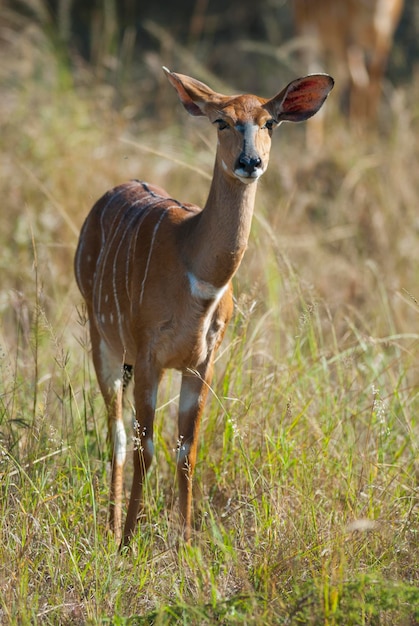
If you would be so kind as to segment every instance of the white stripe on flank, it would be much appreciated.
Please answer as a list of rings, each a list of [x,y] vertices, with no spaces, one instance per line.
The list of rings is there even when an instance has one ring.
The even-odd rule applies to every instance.
[[[133,203],[128,199],[121,205],[115,213],[114,218],[108,229],[105,229],[104,224],[105,214],[109,206],[123,193],[136,187],[137,183],[135,182],[130,185],[125,185],[116,192],[114,192],[102,210],[100,217],[101,245],[101,251],[96,261],[96,270],[100,267],[100,273],[96,277],[96,282],[94,290],[93,300],[96,305],[96,309],[100,311],[102,296],[102,285],[105,268],[110,249],[121,226],[121,214],[125,208],[133,205],[140,201],[139,199]],[[117,226],[115,224],[119,222]]]
[[[131,225],[137,218],[138,214],[138,210],[133,212],[134,214],[126,225],[125,229],[120,238],[114,257],[112,267],[112,287],[114,300],[117,312],[117,317],[118,323],[119,335],[121,340],[125,345],[124,331],[123,333],[122,320],[123,316],[121,312],[121,309],[118,297],[118,293],[116,283],[117,268],[118,264],[117,259],[123,243],[127,233],[131,234]],[[130,205],[129,209],[131,209],[141,201],[138,200]],[[100,300],[99,305],[100,307]]]
[[[150,263],[153,249],[156,236],[160,225],[162,221],[166,214],[166,210],[163,210],[161,215],[157,223],[154,228],[153,235],[151,241],[145,269],[144,276],[141,286],[141,290],[139,303],[142,304],[144,292],[145,285],[148,273]]]
[[[81,264],[84,253],[84,237],[89,227],[89,223],[92,217],[92,211],[90,211],[83,226],[80,234],[78,252],[75,266],[75,270],[77,281],[80,286],[82,285]],[[104,214],[108,208],[117,197],[127,189],[127,187],[113,193],[110,197],[102,210],[100,218],[100,225],[102,248],[105,241],[105,235],[103,223]],[[101,253],[96,261],[96,267],[98,267]],[[87,262],[91,262],[91,255],[88,253]],[[133,188],[130,185],[128,189]]]
[[[139,232],[144,221],[144,220],[154,208],[154,204],[150,204],[145,207],[139,207],[142,212],[142,214],[137,225],[134,234],[134,230],[130,237],[128,250],[125,255],[126,259],[125,272],[125,289],[129,300],[131,304],[131,314],[132,312],[132,302],[130,296],[129,272],[130,262],[131,258],[135,258],[135,251],[137,242],[139,238]],[[131,251],[134,246],[133,253]]]
[[[129,204],[125,202],[116,214],[109,230],[112,235],[107,242],[104,235],[102,233],[102,248],[95,267],[99,270],[96,279],[93,296],[94,308],[97,311],[101,311],[102,307],[102,295],[103,283],[105,276],[105,269],[107,269],[107,263],[110,251],[113,243],[118,234],[118,232],[122,224],[120,217],[121,210]],[[115,228],[114,225],[119,219],[119,223]],[[103,226],[101,224],[102,232],[103,233]]]
[[[104,219],[106,211],[108,208],[115,200],[117,198],[126,191],[131,189],[137,185],[132,184],[130,185],[125,185],[120,188],[112,194],[105,206],[103,207],[100,218],[101,235],[102,247],[106,241],[106,234],[104,226]],[[115,221],[120,216],[117,214],[114,219],[112,226]],[[109,231],[112,232],[113,228]]]

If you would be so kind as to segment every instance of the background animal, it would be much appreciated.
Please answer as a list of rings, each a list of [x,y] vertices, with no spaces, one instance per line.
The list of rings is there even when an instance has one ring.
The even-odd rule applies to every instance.
[[[333,73],[336,81],[337,96],[347,113],[352,127],[375,130],[383,88],[384,76],[393,42],[394,35],[401,16],[404,4],[403,0],[341,0],[337,2],[333,0],[292,0],[293,13],[296,30],[302,41],[301,46],[304,63],[309,71],[314,72],[326,67]],[[322,141],[322,124],[320,115],[311,123],[312,143]]]

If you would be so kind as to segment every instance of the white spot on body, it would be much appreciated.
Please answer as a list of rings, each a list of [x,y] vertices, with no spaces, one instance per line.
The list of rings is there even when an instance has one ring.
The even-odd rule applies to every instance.
[[[199,279],[191,272],[188,272],[187,274],[190,286],[191,294],[195,297],[200,299],[209,300],[216,300],[218,304],[218,302],[225,293],[229,283],[220,288],[216,287],[210,283]]]
[[[206,314],[201,323],[201,330],[200,334],[201,342],[199,362],[202,362],[206,357],[210,348],[208,341],[208,333],[210,329],[213,317],[220,300],[228,289],[229,283],[220,288],[215,287],[211,284],[197,278],[192,272],[188,272],[187,276],[188,276],[191,292],[191,293],[195,298],[205,300],[212,301],[206,312]]]

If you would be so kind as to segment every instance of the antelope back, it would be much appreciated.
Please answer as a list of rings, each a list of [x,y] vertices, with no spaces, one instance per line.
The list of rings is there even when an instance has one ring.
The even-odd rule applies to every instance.
[[[78,285],[103,339],[121,354],[135,344],[137,332],[151,319],[163,314],[152,309],[154,305],[170,298],[180,277],[185,275],[184,269],[179,272],[179,242],[177,236],[180,223],[199,212],[198,207],[171,199],[165,191],[157,187],[138,181],[131,181],[109,191],[95,204],[83,225],[75,258],[75,272]],[[156,256],[160,259],[159,266],[165,265],[167,272],[155,276]],[[135,353],[126,355],[127,362],[134,362]]]

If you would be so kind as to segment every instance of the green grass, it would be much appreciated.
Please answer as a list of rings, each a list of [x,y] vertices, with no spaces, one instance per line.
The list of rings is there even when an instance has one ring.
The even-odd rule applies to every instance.
[[[113,107],[111,87],[99,84],[71,86],[40,32],[41,45],[35,46],[29,35],[0,77],[5,95],[0,104],[1,135],[0,292],[0,622],[7,624],[328,624],[412,624],[419,623],[418,494],[419,336],[419,257],[417,209],[419,160],[417,82],[396,93],[386,104],[387,128],[378,136],[355,137],[331,107],[323,148],[314,155],[305,152],[303,128],[282,127],[278,132],[269,170],[260,186],[250,246],[235,282],[237,311],[219,355],[203,426],[195,482],[195,529],[191,547],[179,545],[175,473],[177,374],[169,374],[162,385],[156,421],[156,455],[146,488],[147,514],[130,551],[121,556],[106,528],[109,473],[106,449],[106,421],[89,354],[88,328],[72,274],[72,259],[80,226],[94,200],[114,183],[136,176],[160,183],[178,197],[202,203],[209,185],[205,175],[189,171],[190,164],[207,174],[211,171],[214,137],[206,125],[161,107],[162,125]],[[125,136],[143,147],[121,141]]]

